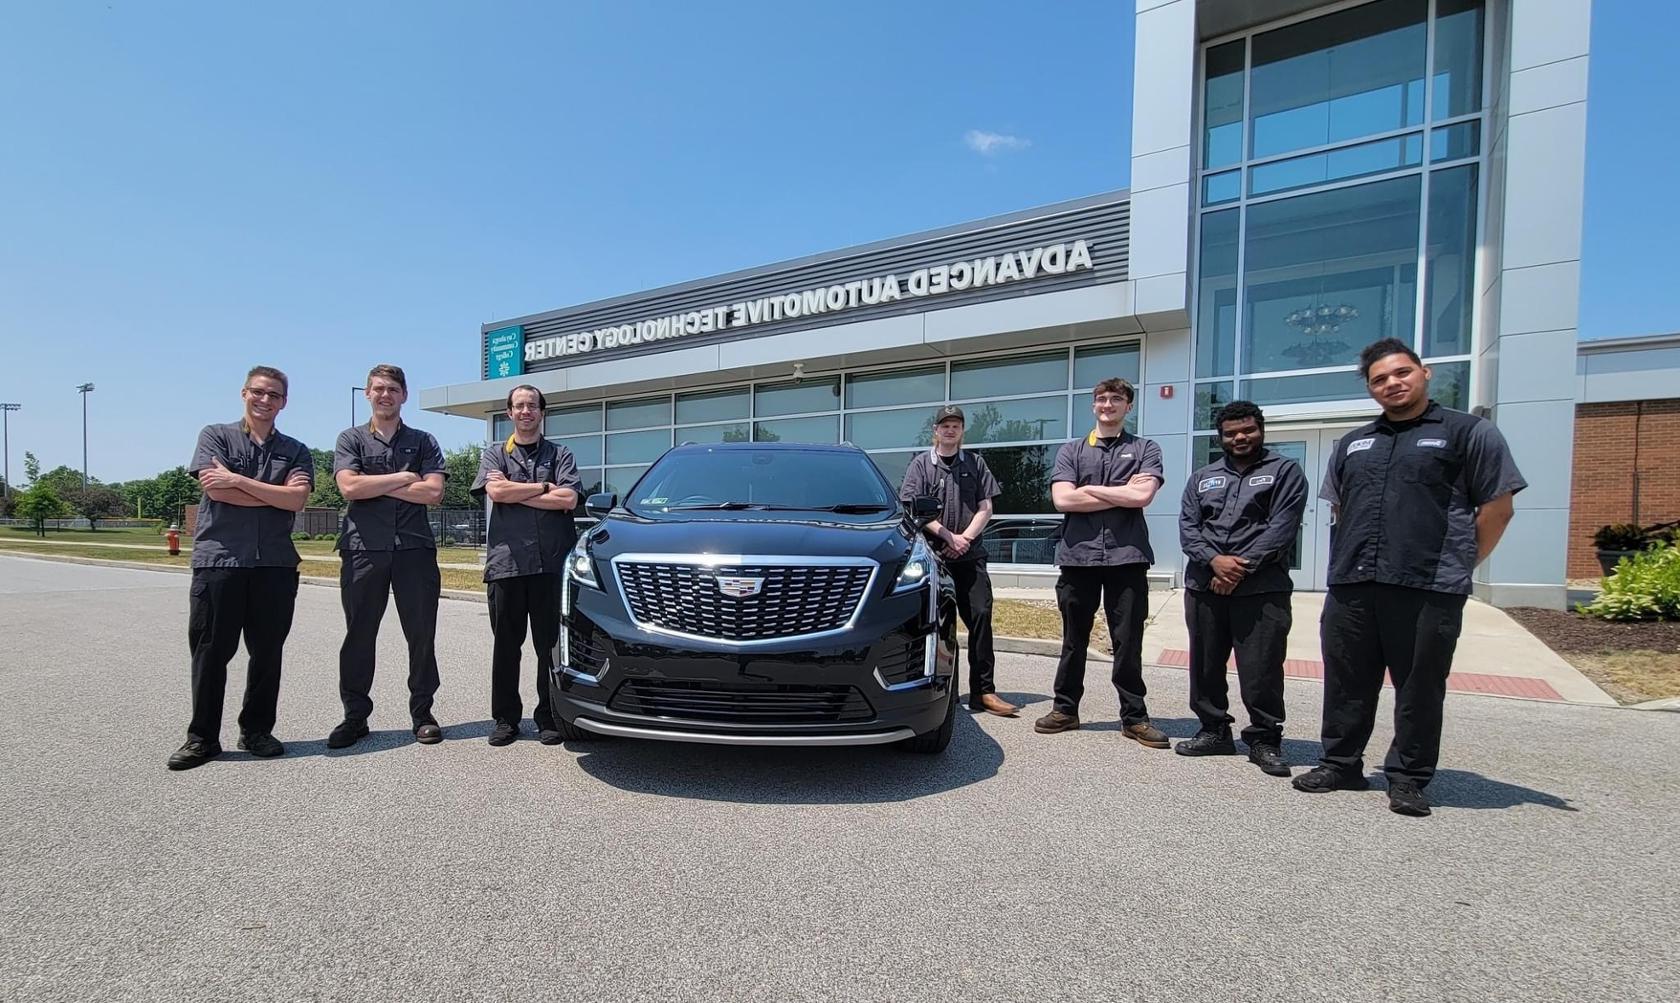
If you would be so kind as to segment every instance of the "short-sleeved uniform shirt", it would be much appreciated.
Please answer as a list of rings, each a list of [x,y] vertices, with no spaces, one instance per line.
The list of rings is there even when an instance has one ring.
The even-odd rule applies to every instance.
[[[1095,512],[1065,514],[1055,558],[1057,566],[1114,566],[1132,564],[1152,564],[1154,558],[1142,509],[1114,507]],[[1123,431],[1121,436],[1105,439],[1092,435],[1064,444],[1058,451],[1051,482],[1067,482],[1077,486],[1122,486],[1139,473],[1152,474],[1164,483],[1164,469],[1159,444]]]
[[[296,513],[271,506],[247,507],[220,502],[205,496],[199,504],[191,558],[193,568],[216,568],[297,567],[301,561],[291,538]],[[231,472],[273,485],[285,485],[295,471],[303,471],[313,487],[314,467],[311,451],[299,441],[272,429],[264,443],[255,443],[243,421],[208,425],[202,429],[188,470],[194,477],[218,460]]]
[[[1186,588],[1201,591],[1212,588],[1212,558],[1223,555],[1245,558],[1249,563],[1249,571],[1231,594],[1240,596],[1293,590],[1288,564],[1299,532],[1308,494],[1307,478],[1297,462],[1264,448],[1251,466],[1242,471],[1227,457],[1196,470],[1187,483],[1182,498],[1179,527],[1181,546],[1188,559],[1184,575]]]
[[[1421,416],[1398,424],[1382,417],[1341,437],[1329,460],[1319,496],[1338,507],[1331,535],[1329,585],[1376,582],[1453,594],[1469,594],[1477,553],[1475,513],[1479,506],[1527,487],[1502,435],[1490,421],[1431,402]]]
[[[577,539],[573,512],[541,509],[518,503],[492,503],[488,527],[484,578],[486,582],[524,576],[562,573],[564,560]],[[511,440],[484,447],[479,468],[471,490],[482,501],[490,472],[500,472],[508,481],[518,483],[547,483],[581,492],[581,477],[572,451],[543,438],[528,446]]]
[[[907,503],[919,496],[934,496],[941,500],[940,523],[953,534],[961,534],[973,519],[981,504],[1001,494],[1001,488],[980,454],[961,449],[951,457],[941,457],[932,448],[914,457],[908,465],[900,490],[900,499]],[[957,561],[985,561],[988,555],[977,540]]]
[[[432,473],[447,474],[443,453],[433,435],[402,423],[389,441],[380,437],[369,423],[341,431],[335,446],[334,473],[346,470],[373,476],[412,470],[423,478]],[[337,545],[338,550],[382,551],[436,548],[425,505],[385,496],[348,502]]]

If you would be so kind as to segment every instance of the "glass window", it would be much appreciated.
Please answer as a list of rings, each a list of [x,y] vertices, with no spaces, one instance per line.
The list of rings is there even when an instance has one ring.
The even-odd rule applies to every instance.
[[[621,503],[628,499],[631,489],[638,479],[649,469],[647,465],[637,465],[635,466],[614,467],[606,469],[603,490],[617,494]]]
[[[1253,67],[1250,81],[1251,157],[1259,158],[1421,124],[1423,116],[1428,0],[1380,0],[1253,36]]]
[[[1209,206],[1237,200],[1241,195],[1241,170],[1235,170],[1204,177],[1203,182],[1202,202],[1204,206]]]
[[[1457,362],[1428,364],[1431,371],[1430,397],[1441,405],[1463,411],[1468,411],[1470,406],[1469,390],[1470,364],[1467,360]]]
[[[851,408],[864,408],[921,402],[936,403],[945,400],[945,378],[943,366],[910,370],[849,376],[846,380],[846,407]]]
[[[1055,396],[965,405],[966,418],[965,443],[971,445],[989,442],[1006,442],[1065,439],[1067,400],[1065,394]]]
[[[1432,173],[1430,180],[1424,302],[1424,356],[1469,354],[1473,300],[1477,207],[1477,166],[1470,164]]]
[[[1244,397],[1260,405],[1359,400],[1368,398],[1367,390],[1357,371],[1352,369],[1344,371],[1267,379],[1243,381]]]
[[[951,400],[967,400],[1055,390],[1066,391],[1068,377],[1067,358],[1064,352],[1049,354],[988,360],[953,364],[951,376]]]
[[[1241,39],[1207,49],[1203,116],[1204,128],[1203,144],[1204,168],[1214,168],[1238,162],[1241,156],[1244,51],[1245,41]]]
[[[837,377],[769,385],[760,385],[755,388],[755,416],[760,417],[804,413],[832,411],[838,409],[839,393],[839,381]],[[831,436],[827,441],[837,441]]]
[[[662,397],[607,403],[606,426],[608,430],[640,428],[671,424],[671,403],[669,397]]]
[[[1439,162],[1474,157],[1479,154],[1480,124],[1474,120],[1431,131],[1431,147],[1430,162]]]
[[[675,421],[680,424],[724,421],[750,418],[750,406],[749,391],[745,388],[727,390],[678,394],[675,399]]]
[[[594,468],[580,468],[579,473],[582,485],[581,494],[585,500],[590,495],[600,493],[604,490],[605,483],[602,470],[597,467]],[[584,515],[581,503],[575,511],[578,516]]]
[[[674,438],[677,443],[691,442],[700,443],[746,442],[751,440],[749,422],[739,422],[705,425],[681,426],[676,429]]]
[[[1103,379],[1118,377],[1129,381],[1136,385],[1140,379],[1140,349],[1138,343],[1130,342],[1115,346],[1081,348],[1076,351],[1074,363],[1074,390],[1085,392],[1088,401],[1090,389]]]
[[[982,542],[992,562],[1003,564],[1033,564],[1048,565],[1054,563],[1054,554],[1062,523],[1060,518],[1047,515],[1038,518],[1012,517],[997,517],[989,522],[983,534]]]
[[[1478,111],[1481,106],[1481,67],[1483,6],[1480,0],[1438,0],[1435,33],[1435,54],[1433,70],[1433,118],[1442,119]]]
[[[671,446],[671,430],[667,428],[651,430],[608,434],[606,438],[605,459],[607,464],[646,463],[656,459]]]
[[[1198,287],[1198,312],[1196,336],[1196,376],[1223,376],[1232,374],[1235,354],[1237,253],[1239,210],[1230,209],[1202,215],[1199,244],[1200,264]]]
[[[602,428],[602,406],[597,403],[575,407],[564,408],[550,411],[546,416],[544,430],[547,437],[569,436],[592,432],[600,432]]]
[[[1381,173],[1421,164],[1423,139],[1419,133],[1263,164],[1250,169],[1250,194],[1256,196]]]
[[[1233,382],[1227,382],[1199,384],[1195,388],[1194,411],[1194,429],[1212,429],[1214,415],[1226,404],[1234,399]]]
[[[924,406],[897,410],[848,413],[845,419],[845,440],[865,449],[916,446],[929,446],[932,442],[933,408]]]
[[[492,441],[503,442],[513,433],[513,426],[511,421],[505,414],[493,416]]]
[[[599,434],[590,435],[554,438],[555,443],[570,450],[580,467],[598,466],[603,463],[603,450],[602,439]]]
[[[1191,465],[1193,470],[1221,459],[1222,451],[1216,436],[1208,434],[1199,434],[1194,437],[1192,445]]]
[[[902,484],[909,464],[919,451],[904,451],[900,452],[878,452],[869,454],[873,462],[896,491]]]
[[[833,444],[839,441],[838,432],[839,420],[837,415],[754,422],[754,441],[767,442],[796,442]]]
[[[1050,496],[1050,479],[1058,446],[1048,445],[997,447],[977,450],[1000,485],[1001,493],[993,499],[995,512],[1035,514],[1055,512]]]
[[[1250,206],[1245,246],[1244,371],[1260,373],[1353,364],[1361,347],[1387,335],[1413,342],[1421,178],[1411,176]]]
[[[870,506],[886,512],[900,509],[895,490],[876,475],[876,467],[862,452],[828,450],[757,450],[749,449],[704,449],[671,454],[657,464],[635,491],[634,505],[660,511],[687,505],[714,505],[720,502],[742,502],[789,509],[818,509],[838,505]]]

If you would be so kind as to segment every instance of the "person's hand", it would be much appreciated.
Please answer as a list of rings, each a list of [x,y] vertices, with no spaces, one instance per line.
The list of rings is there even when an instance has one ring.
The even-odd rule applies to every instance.
[[[1210,566],[1216,579],[1225,581],[1234,586],[1244,578],[1249,570],[1247,563],[1244,559],[1230,555],[1218,555],[1211,560]]]
[[[423,476],[414,471],[408,470],[400,471],[404,476],[404,486],[415,484],[423,480]]]
[[[240,478],[225,467],[218,458],[213,458],[213,466],[205,468],[199,471],[199,481],[202,487],[209,489],[237,488]]]
[[[1139,473],[1134,475],[1127,481],[1127,486],[1132,487],[1146,487],[1155,482],[1157,478],[1154,474],[1146,473]]]
[[[1214,593],[1223,596],[1231,595],[1237,584],[1224,579],[1214,578],[1210,584],[1211,589]]]
[[[960,558],[971,548],[972,542],[967,538],[959,534],[952,534],[949,539],[945,549],[948,555],[955,558]]]
[[[505,475],[499,470],[492,469],[486,473],[486,481],[506,481]]]

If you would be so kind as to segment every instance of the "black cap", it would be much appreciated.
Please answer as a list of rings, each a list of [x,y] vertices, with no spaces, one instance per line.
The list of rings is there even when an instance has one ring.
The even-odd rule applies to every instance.
[[[959,406],[948,404],[937,409],[934,419],[936,425],[945,420],[954,418],[966,424],[965,414]]]

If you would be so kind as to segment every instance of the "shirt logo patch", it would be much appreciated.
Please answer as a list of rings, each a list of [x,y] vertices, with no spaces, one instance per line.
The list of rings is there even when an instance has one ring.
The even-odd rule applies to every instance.
[[[1274,475],[1258,475],[1250,478],[1247,482],[1249,486],[1259,486],[1274,484]]]
[[[1349,442],[1345,450],[1345,454],[1350,455],[1356,452],[1367,450],[1373,446],[1375,441],[1375,437],[1369,437]]]
[[[1213,489],[1223,487],[1227,479],[1223,476],[1213,476],[1201,480],[1198,484],[1198,493],[1203,492]]]
[[[1120,459],[1129,459],[1133,458],[1134,453],[1125,452],[1120,454]]]
[[[1416,446],[1422,448],[1444,448],[1447,444],[1447,440],[1442,438],[1417,439]]]

